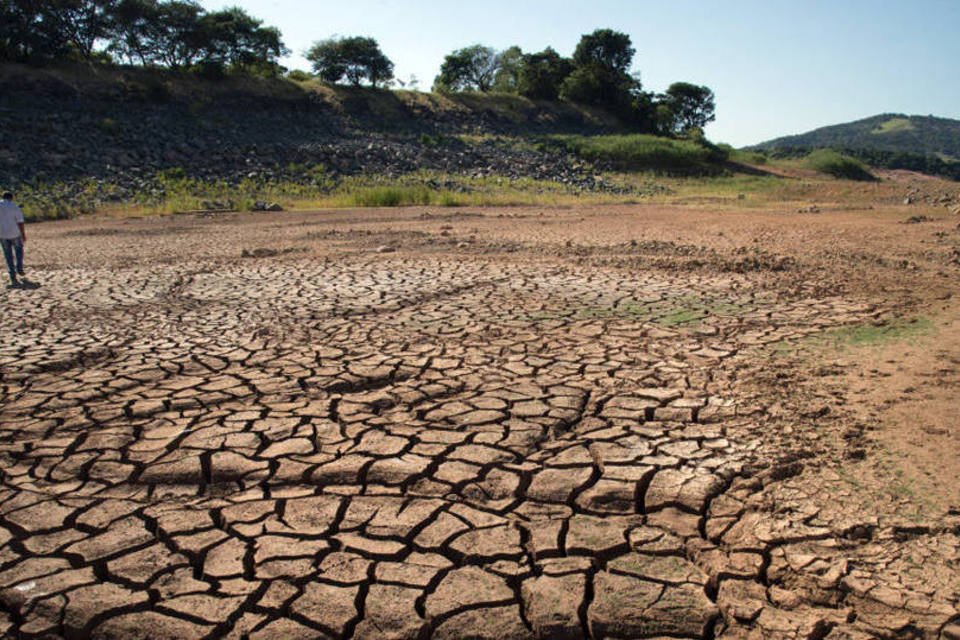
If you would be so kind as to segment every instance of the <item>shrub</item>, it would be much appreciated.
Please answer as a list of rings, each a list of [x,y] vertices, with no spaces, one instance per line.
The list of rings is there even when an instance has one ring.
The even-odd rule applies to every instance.
[[[768,159],[766,155],[763,151],[758,151],[738,150],[727,144],[721,144],[717,146],[727,149],[730,158],[735,162],[756,165],[763,165],[767,163]]]
[[[303,82],[311,80],[313,77],[312,75],[302,70],[295,69],[288,72],[287,71],[286,78],[292,81],[299,82]]]
[[[431,203],[431,192],[428,188],[421,186],[387,186],[361,189],[350,195],[354,205],[360,207],[392,207],[418,205],[427,205]]]
[[[716,171],[716,167],[710,164],[721,159],[724,154],[714,147],[687,140],[679,140],[641,134],[625,135],[585,136],[555,136],[550,138],[571,152],[589,161],[608,162],[618,168],[628,170],[650,170],[668,173],[703,173]]]
[[[844,155],[830,149],[818,149],[809,154],[805,160],[806,166],[816,171],[842,179],[866,181],[876,180],[875,176],[871,174],[865,165],[852,157]]]

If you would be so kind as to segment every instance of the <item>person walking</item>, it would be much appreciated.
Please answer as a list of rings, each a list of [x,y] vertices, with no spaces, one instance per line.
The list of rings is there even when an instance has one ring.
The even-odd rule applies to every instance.
[[[12,287],[19,287],[17,276],[24,277],[23,262],[23,248],[26,240],[24,215],[21,210],[13,201],[13,194],[8,191],[3,193],[0,202],[0,243],[8,269]]]

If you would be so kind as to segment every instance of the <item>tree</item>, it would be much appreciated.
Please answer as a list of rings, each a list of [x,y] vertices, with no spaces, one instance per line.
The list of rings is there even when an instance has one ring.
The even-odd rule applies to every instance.
[[[715,98],[713,93],[708,87],[696,85],[684,82],[677,82],[670,86],[663,97],[662,102],[668,107],[673,117],[671,129],[675,134],[703,128],[706,124],[715,120]]]
[[[158,26],[160,11],[156,0],[120,0],[115,9],[110,27],[111,41],[108,50],[122,60],[143,65],[151,64],[156,58],[151,43],[151,34]]]
[[[394,64],[382,53],[376,40],[366,37],[350,37],[340,38],[336,37],[314,43],[305,56],[312,64],[314,70],[324,82],[336,83],[345,78],[354,86],[359,86],[364,78],[373,86],[385,85],[393,79]]]
[[[203,13],[202,7],[191,0],[171,0],[160,3],[147,0],[144,5],[149,23],[145,41],[150,63],[163,65],[173,69],[191,67],[203,58],[207,45],[206,36],[200,26],[200,17]]]
[[[108,35],[110,16],[115,4],[114,0],[49,0],[31,3],[19,0],[21,4],[27,5],[32,4],[39,9],[39,19],[54,31],[58,40],[63,43],[74,55],[88,60],[93,57],[96,44]]]
[[[492,90],[501,93],[518,93],[520,81],[520,75],[522,70],[524,55],[520,47],[516,46],[512,46],[498,54],[497,69],[494,75]]]
[[[630,37],[626,34],[608,29],[599,29],[589,34],[583,35],[575,50],[573,58],[575,64],[579,67],[586,67],[597,66],[618,74],[627,74],[635,53]]]
[[[9,61],[26,61],[48,54],[46,43],[49,39],[45,27],[49,26],[41,23],[38,7],[27,6],[28,3],[19,1],[9,2],[0,2],[0,22],[3,26],[0,30],[0,60]]]
[[[145,65],[153,64],[176,68],[187,68],[201,65],[207,70],[222,71],[229,68],[278,72],[277,58],[287,53],[276,28],[262,26],[262,22],[236,7],[208,13],[198,4],[190,0],[119,0],[112,15],[109,51],[121,59]]]
[[[91,60],[95,57],[97,45],[109,34],[110,19],[116,0],[4,0],[0,5],[0,15],[3,34],[0,38],[0,54],[4,59],[19,60],[32,60],[75,57]]]
[[[548,47],[542,52],[525,55],[522,61],[518,82],[518,92],[523,96],[536,99],[551,100],[558,99],[562,83],[572,72],[574,68],[572,60],[562,57],[554,50]]]
[[[237,6],[201,16],[198,25],[204,45],[203,62],[222,68],[250,69],[255,67],[260,69],[277,68],[277,59],[288,52],[281,41],[279,29],[271,27],[262,27],[262,21],[251,16]]]
[[[609,107],[626,113],[641,90],[641,85],[638,78],[628,74],[635,52],[628,35],[608,29],[599,29],[590,34],[583,35],[575,51],[573,58],[575,69],[564,81],[561,87],[561,97],[572,101]]]
[[[497,72],[500,66],[499,55],[491,48],[477,44],[472,46],[457,50],[446,56],[441,66],[440,73],[434,81],[434,91],[443,92],[456,92],[472,90],[487,92],[491,90]]]

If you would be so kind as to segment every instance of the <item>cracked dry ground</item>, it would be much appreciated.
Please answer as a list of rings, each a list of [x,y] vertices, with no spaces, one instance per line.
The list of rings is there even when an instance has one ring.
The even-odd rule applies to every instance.
[[[363,212],[75,222],[34,226],[28,254],[39,289],[2,293],[7,328],[1,348],[0,631],[14,638],[775,638],[958,637],[958,527],[947,516],[922,524],[898,521],[896,504],[865,509],[850,495],[824,499],[846,462],[829,434],[844,418],[821,407],[787,360],[770,364],[774,346],[888,314],[905,301],[827,285],[815,262],[728,250],[785,221],[742,219],[700,246],[656,240],[728,224],[725,218],[643,208],[529,213]],[[776,233],[804,247],[809,221]],[[844,232],[869,245],[862,228],[848,225]]]

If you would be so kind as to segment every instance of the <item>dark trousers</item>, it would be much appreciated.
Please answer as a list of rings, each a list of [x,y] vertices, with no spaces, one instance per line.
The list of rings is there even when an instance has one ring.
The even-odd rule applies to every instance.
[[[20,237],[12,239],[0,238],[0,243],[10,276],[12,282],[16,282],[16,274],[23,274],[23,243]]]

